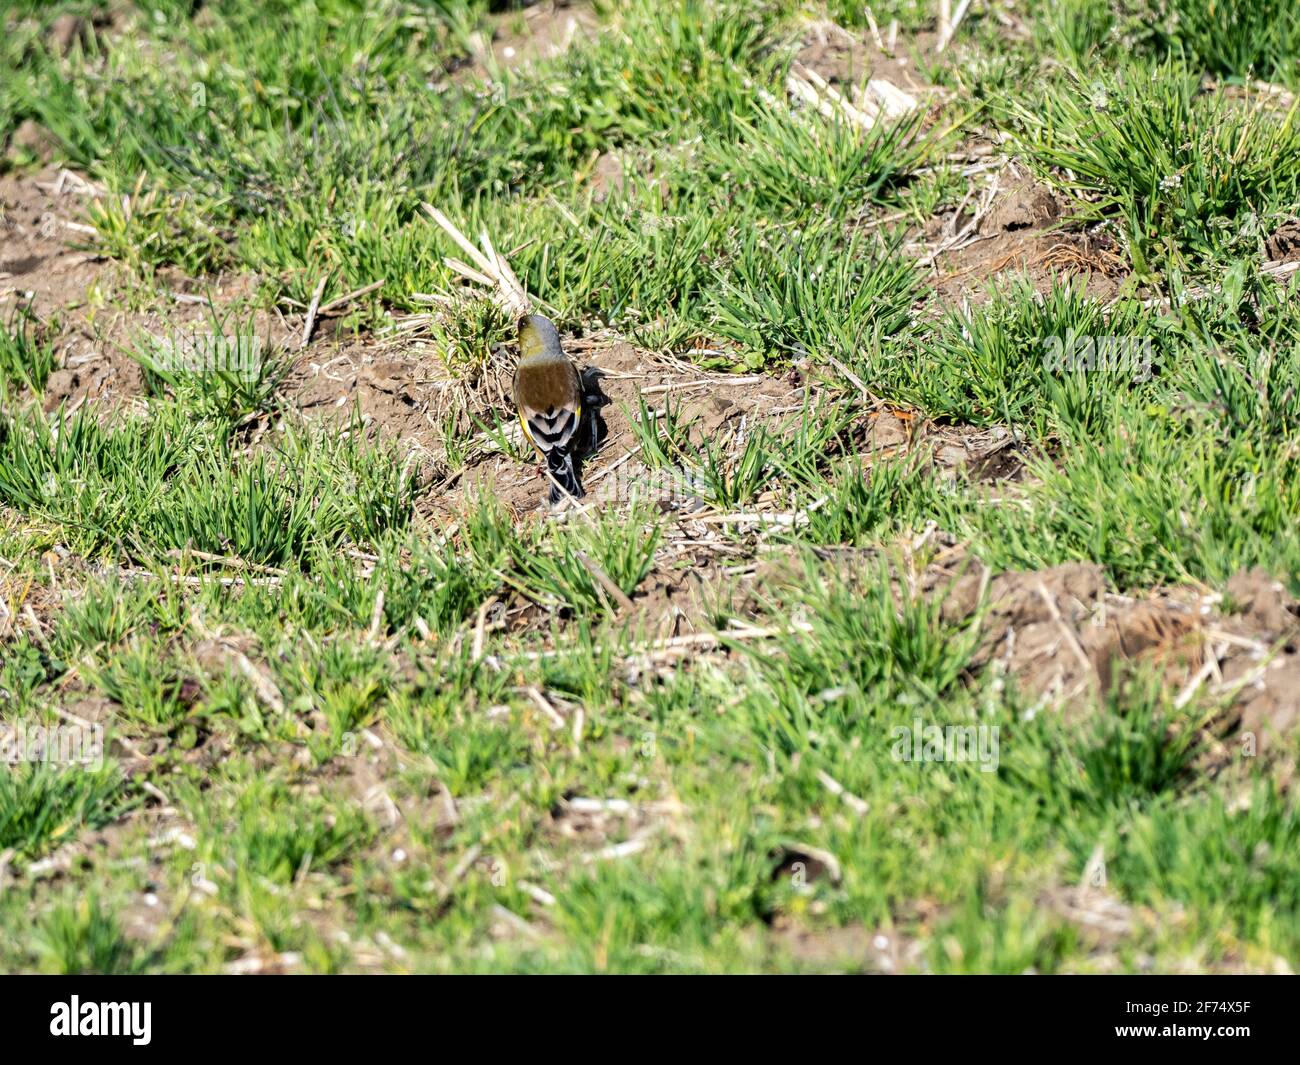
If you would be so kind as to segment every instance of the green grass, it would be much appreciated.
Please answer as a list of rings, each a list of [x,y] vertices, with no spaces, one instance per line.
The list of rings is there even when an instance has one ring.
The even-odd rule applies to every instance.
[[[1040,174],[1077,196],[1073,213],[1081,220],[1110,222],[1122,238],[1138,276],[1147,278],[1163,270],[1201,265],[1210,258],[1254,253],[1270,225],[1293,209],[1300,191],[1295,160],[1300,159],[1300,129],[1295,108],[1281,109],[1266,96],[1245,103],[1200,91],[1200,71],[1173,62],[1156,67],[1129,64],[1098,78],[1081,73],[1074,83],[1049,89],[1040,102],[1012,105],[1013,114],[1024,130],[1022,148]]]
[[[0,354],[0,727],[93,718],[107,729],[104,767],[19,764],[0,771],[0,969],[61,973],[210,972],[261,965],[305,972],[777,972],[871,967],[829,948],[836,934],[883,931],[918,946],[914,968],[937,973],[1294,967],[1300,952],[1294,733],[1262,757],[1204,769],[1232,716],[1221,695],[1147,659],[1116,667],[1113,685],[1058,711],[988,664],[989,605],[952,619],[922,578],[968,552],[997,574],[1087,561],[1123,594],[1189,585],[1213,592],[1256,565],[1300,592],[1300,288],[1260,272],[1264,240],[1300,209],[1297,111],[1248,85],[1256,77],[1296,88],[1297,15],[1276,0],[1212,4],[1070,0],[1018,12],[1029,32],[1013,35],[978,4],[943,57],[917,48],[911,31],[933,29],[933,4],[880,0],[871,9],[883,32],[894,18],[916,77],[946,88],[909,119],[866,131],[786,101],[784,76],[812,20],[826,16],[868,39],[863,4],[694,0],[597,6],[597,32],[523,66],[475,62],[473,34],[518,21],[484,1],[193,5],[123,5],[110,30],[61,56],[47,42],[48,23],[83,4],[9,5],[0,37],[0,143],[30,119],[53,134],[57,158],[108,188],[81,218],[114,281],[93,304],[5,318]],[[566,513],[532,512],[476,476],[496,463],[509,484],[533,459],[506,435],[514,416],[479,393],[510,352],[512,325],[492,303],[458,292],[411,347],[421,375],[450,372],[468,404],[428,410],[432,458],[353,411],[331,421],[296,411],[296,373],[336,341],[322,336],[300,357],[259,326],[277,308],[292,328],[324,277],[324,302],[382,280],[344,319],[346,342],[378,351],[387,324],[453,289],[448,242],[419,209],[427,201],[495,243],[564,333],[626,340],[649,374],[669,355],[691,386],[603,410],[632,449],[625,492]],[[1131,272],[1112,286],[1009,272],[943,298],[924,254],[980,203],[990,140],[1064,198],[1061,241],[1085,226],[1113,239]],[[113,340],[144,376],[134,402],[55,403],[46,391],[67,334],[104,310],[128,316]],[[1100,846],[1109,895],[1139,915],[1117,946],[1101,945],[1050,903],[1082,877]],[[998,428],[1016,433],[1017,478],[1003,483],[944,458],[945,436]],[[900,736],[972,729],[984,754],[966,762],[901,757]],[[251,298],[211,303],[198,322],[171,311],[178,272],[214,294],[239,277]],[[765,373],[743,422],[692,374]],[[937,447],[878,455],[868,444],[888,409]],[[825,960],[796,957],[787,930],[827,939]],[[29,181],[35,161],[10,150],[3,166]],[[622,454],[607,448],[584,471],[591,479]]]
[[[187,549],[268,565],[306,559],[313,549],[367,541],[408,522],[418,478],[411,467],[365,445],[359,433],[344,435],[313,428],[291,428],[271,447],[246,456],[235,451],[228,422],[198,420],[179,405],[162,405],[148,418],[127,416],[116,424],[104,425],[89,411],[32,418],[14,427],[0,446],[0,502],[66,525],[72,545],[91,554],[112,548],[138,558]]]
[[[7,325],[0,325],[0,398],[6,405],[19,399],[23,393],[40,392],[54,368],[55,362],[51,344],[42,337],[42,330],[29,313],[13,312]]]
[[[1171,53],[1188,56],[1212,74],[1236,77],[1256,76],[1268,80],[1296,85],[1295,55],[1300,46],[1300,15],[1292,5],[1276,0],[1237,0],[1233,3],[1199,4],[1189,0],[1174,0],[1167,7],[1168,21],[1157,25],[1156,39],[1159,48]]]
[[[37,764],[8,769],[0,779],[0,849],[10,849],[25,857],[41,854],[59,843],[75,839],[78,831],[96,828],[116,820],[129,806],[118,774],[111,768],[103,770],[69,771]]]

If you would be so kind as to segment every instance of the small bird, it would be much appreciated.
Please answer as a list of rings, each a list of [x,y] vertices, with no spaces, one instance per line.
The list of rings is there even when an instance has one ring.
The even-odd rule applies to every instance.
[[[577,369],[564,352],[555,325],[544,316],[533,314],[521,320],[518,332],[520,356],[514,379],[514,395],[524,433],[544,458],[552,481],[549,498],[552,505],[567,495],[577,498],[584,495],[574,464],[583,412],[581,379]]]

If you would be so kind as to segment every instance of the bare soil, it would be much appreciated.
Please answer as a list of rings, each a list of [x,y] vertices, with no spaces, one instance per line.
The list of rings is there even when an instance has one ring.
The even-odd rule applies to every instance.
[[[32,312],[54,339],[57,368],[45,386],[46,409],[94,400],[108,410],[128,403],[145,393],[144,374],[128,352],[144,338],[212,331],[210,299],[218,310],[252,301],[257,279],[233,274],[191,280],[175,270],[161,270],[153,277],[154,294],[146,306],[135,306],[129,294],[140,291],[124,275],[124,267],[97,253],[84,216],[90,203],[105,192],[80,175],[49,165],[34,173],[10,173],[0,177],[0,319],[7,321],[19,307]],[[256,332],[273,347],[287,345],[290,331],[281,316],[260,311],[254,315]]]
[[[1039,293],[1047,291],[1064,276],[1080,279],[1087,295],[1104,300],[1115,298],[1128,271],[1112,240],[1100,231],[1070,229],[1065,209],[1051,190],[1016,172],[1013,163],[1001,179],[1007,182],[976,226],[976,240],[942,255],[937,262],[936,288],[945,296],[981,302],[989,297],[991,281],[1014,274],[1025,277]],[[960,230],[968,220],[964,215],[947,223]]]
[[[898,87],[923,98],[937,91],[918,72],[914,56],[932,54],[938,35],[930,30],[914,34],[900,33],[892,52],[881,48],[866,31],[852,32],[827,21],[819,21],[810,27],[796,56],[797,60],[833,84],[846,85],[861,84],[872,78],[884,78]],[[882,40],[887,30],[881,26]]]
[[[987,604],[974,668],[995,668],[1009,677],[1041,705],[1074,714],[1097,705],[1092,700],[1113,690],[1133,663],[1144,662],[1163,672],[1182,697],[1205,696],[1222,702],[1226,708],[1212,726],[1217,737],[1234,737],[1251,747],[1246,756],[1265,752],[1300,724],[1300,607],[1279,582],[1259,570],[1240,573],[1229,582],[1225,596],[1192,588],[1156,589],[1130,597],[1109,591],[1100,566],[1072,563],[1038,572],[1007,572],[993,577],[964,559],[958,566],[936,568],[926,578],[942,602],[943,617],[955,623],[974,617],[983,591]],[[1220,745],[1213,758],[1221,766],[1235,753]]]

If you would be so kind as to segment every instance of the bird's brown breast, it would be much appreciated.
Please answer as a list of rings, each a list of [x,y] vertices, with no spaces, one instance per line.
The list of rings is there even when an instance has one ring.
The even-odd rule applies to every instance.
[[[514,385],[515,400],[522,409],[544,412],[550,409],[560,409],[566,407],[576,407],[580,401],[580,387],[576,368],[566,360],[522,363],[516,370]]]

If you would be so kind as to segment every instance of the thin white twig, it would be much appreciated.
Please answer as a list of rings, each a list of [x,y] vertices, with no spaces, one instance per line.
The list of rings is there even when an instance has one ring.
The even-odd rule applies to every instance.
[[[971,5],[971,0],[962,0],[946,25],[941,27],[940,33],[936,47],[936,52],[941,53],[946,49],[955,35],[956,31],[966,15]],[[944,0],[945,7],[949,0]]]
[[[309,305],[298,350],[305,348],[310,340],[319,310],[320,301],[329,278],[329,270],[319,280]]]

